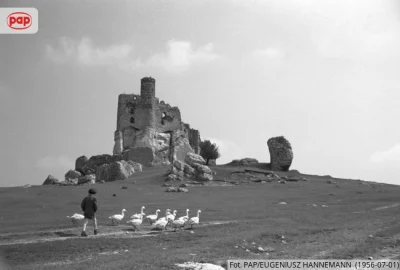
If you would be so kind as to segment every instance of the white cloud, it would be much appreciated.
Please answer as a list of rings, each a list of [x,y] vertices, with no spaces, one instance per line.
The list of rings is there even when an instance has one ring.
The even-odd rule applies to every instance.
[[[271,59],[279,59],[283,57],[284,57],[284,52],[277,48],[269,47],[265,49],[260,49],[256,50],[253,52],[253,56],[258,57],[265,57]]]
[[[36,162],[35,167],[37,168],[49,170],[52,169],[69,169],[74,168],[74,161],[70,158],[68,156],[62,155],[60,156],[47,156],[40,159]]]
[[[377,152],[372,155],[371,156],[370,161],[374,163],[388,163],[386,164],[396,163],[397,165],[400,164],[400,144],[396,144],[396,145],[389,149],[385,151]]]
[[[303,37],[311,41],[309,49],[324,57],[331,58],[355,58],[364,57],[382,59],[382,56],[391,57],[399,54],[400,39],[398,34],[400,30],[400,22],[398,12],[400,6],[398,0],[355,0],[351,1],[345,0],[287,0],[283,1],[279,0],[268,0],[270,1],[258,0],[251,1],[245,0],[233,0],[233,2],[239,5],[243,8],[259,13],[274,15],[281,14],[283,18],[288,18],[287,23],[282,24],[282,28],[287,30],[289,33],[294,29],[298,29],[296,35],[302,35],[296,38],[300,45],[304,42]]]
[[[191,43],[186,41],[178,41],[172,40],[166,43],[167,51],[162,53],[157,53],[151,56],[146,60],[142,61],[139,57],[134,55],[133,46],[129,44],[115,44],[101,48],[94,45],[93,41],[86,37],[82,39],[78,42],[66,37],[60,38],[60,47],[56,48],[48,44],[46,46],[46,56],[57,64],[64,64],[70,62],[77,63],[84,66],[93,67],[101,67],[110,66],[117,67],[123,70],[129,71],[133,71],[141,68],[152,67],[162,68],[169,72],[182,72],[194,65],[208,63],[218,58],[218,56],[214,51],[213,45],[209,43],[194,50]]]
[[[93,43],[90,39],[85,37],[81,39],[81,41],[77,42],[72,39],[66,37],[60,38],[60,47],[57,49],[47,43],[46,48],[46,53],[48,57],[56,63],[62,64],[72,60],[86,66],[104,66],[120,64],[130,55],[133,49],[129,44],[117,44],[109,46],[103,48],[95,47]]]
[[[195,50],[190,42],[184,41],[178,41],[172,40],[167,43],[167,52],[159,54],[154,55],[146,62],[145,66],[150,66],[161,67],[170,72],[179,72],[187,70],[190,67],[197,64],[207,63],[216,59],[220,56],[214,52],[214,48],[212,43],[209,43]]]
[[[234,159],[240,159],[244,157],[241,149],[235,142],[224,140],[219,140],[221,139],[206,137],[208,138],[202,138],[202,140],[209,140],[213,143],[214,143],[218,146],[221,157],[217,160],[217,164],[225,164],[230,162]]]

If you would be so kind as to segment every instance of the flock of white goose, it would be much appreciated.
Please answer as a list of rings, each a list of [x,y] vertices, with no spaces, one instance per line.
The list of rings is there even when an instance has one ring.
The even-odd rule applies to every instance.
[[[138,226],[142,225],[144,219],[147,219],[152,228],[160,229],[163,233],[167,226],[170,226],[175,229],[174,232],[178,229],[182,230],[188,224],[192,229],[194,224],[195,225],[199,224],[199,217],[202,210],[197,210],[197,216],[189,218],[189,214],[190,210],[186,208],[186,215],[178,218],[176,218],[177,210],[172,211],[169,209],[167,209],[164,217],[159,217],[160,209],[156,210],[155,214],[151,215],[146,215],[144,212],[145,206],[141,206],[141,212],[133,215],[130,218],[126,223],[131,224],[133,227],[134,231],[139,230]],[[127,210],[123,208],[121,214],[116,214],[109,217],[111,219],[112,225],[118,226],[123,219]],[[83,215],[75,213],[73,216],[66,216],[71,220],[73,224],[78,224],[78,221],[84,219]]]

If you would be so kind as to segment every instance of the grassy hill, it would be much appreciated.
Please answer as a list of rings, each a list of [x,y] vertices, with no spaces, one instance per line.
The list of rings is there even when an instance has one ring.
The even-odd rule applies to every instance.
[[[245,176],[253,171],[265,172],[266,167],[262,164],[254,167],[235,167],[226,165],[211,167],[217,172],[216,181],[208,185],[188,186],[189,193],[167,193],[162,185],[167,168],[147,168],[126,180],[94,185],[98,192],[100,235],[80,238],[81,227],[75,226],[65,217],[80,212],[80,203],[90,186],[63,187],[53,186],[33,186],[29,188],[0,188],[0,254],[4,262],[16,269],[179,269],[175,264],[189,261],[221,263],[228,259],[254,258],[259,259],[336,259],[396,257],[400,250],[400,228],[399,224],[400,186],[301,174],[295,171],[277,174],[291,178],[307,177],[307,181],[288,181],[284,184],[275,181],[267,182]],[[146,214],[153,214],[157,208],[164,213],[167,208],[176,209],[179,217],[184,215],[187,207],[192,217],[201,208],[200,226],[175,233],[171,231],[162,235],[149,229],[148,224],[143,225],[137,234],[125,223],[132,214],[139,212],[144,204]],[[127,216],[119,227],[110,225],[109,215],[120,213],[123,208],[127,209]],[[92,235],[92,228],[90,223],[87,232]],[[122,189],[124,185],[129,189]]]

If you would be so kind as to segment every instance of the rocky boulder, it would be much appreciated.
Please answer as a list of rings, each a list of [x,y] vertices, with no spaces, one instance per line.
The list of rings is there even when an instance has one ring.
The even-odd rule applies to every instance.
[[[107,182],[126,179],[132,175],[135,171],[135,166],[138,167],[137,163],[130,161],[126,161],[122,160],[109,164],[104,164],[97,168],[96,175],[97,182],[103,180]]]
[[[209,166],[216,166],[216,160],[214,159],[210,159],[208,163]]]
[[[119,161],[123,159],[122,155],[114,155],[102,154],[104,155],[99,155],[93,156],[86,162],[82,169],[83,173],[86,175],[95,173],[97,168],[102,165],[106,164],[110,164],[114,162]]]
[[[200,155],[193,153],[188,153],[186,156],[184,161],[192,167],[198,165],[196,164],[205,165],[206,162],[205,161]]]
[[[60,183],[60,181],[58,179],[51,175],[48,175],[48,176],[45,180],[42,185],[56,185]]]
[[[184,180],[184,177],[204,182],[213,180],[213,172],[208,166],[204,165],[205,161],[202,157],[196,154],[189,152],[184,159],[191,163],[190,164],[183,162],[179,160],[175,160],[167,177],[166,181],[180,181]]]
[[[86,163],[88,160],[88,158],[84,155],[76,159],[75,166],[75,171],[77,171],[81,173],[83,173],[83,168]]]
[[[237,166],[245,166],[250,165],[257,164],[259,163],[257,159],[251,158],[242,158],[244,159],[240,159],[232,160],[232,163],[231,161],[230,165]]]
[[[78,184],[78,179],[70,179],[60,182],[60,186],[74,186]]]
[[[95,184],[96,180],[96,176],[94,174],[90,174],[90,175],[81,176],[78,180],[78,185],[87,184]]]
[[[75,170],[69,170],[65,175],[65,180],[76,179],[77,179],[83,175],[79,172]]]
[[[277,137],[271,138],[267,141],[268,149],[269,147],[270,157],[271,169],[277,171],[288,171],[292,163],[293,157],[293,153],[292,148],[288,140],[283,137],[284,136],[281,136]]]

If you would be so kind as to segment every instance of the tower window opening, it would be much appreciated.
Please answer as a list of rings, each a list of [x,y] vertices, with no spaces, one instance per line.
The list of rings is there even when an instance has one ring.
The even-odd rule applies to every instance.
[[[135,123],[135,121],[134,117],[131,117],[130,119],[130,123]]]
[[[132,106],[129,110],[130,115],[131,114],[134,114],[134,108]]]

